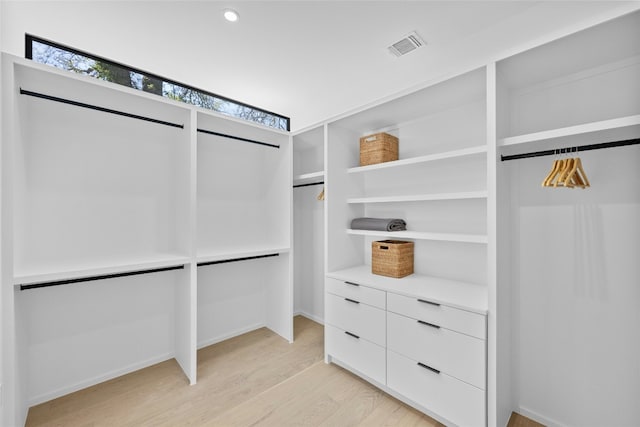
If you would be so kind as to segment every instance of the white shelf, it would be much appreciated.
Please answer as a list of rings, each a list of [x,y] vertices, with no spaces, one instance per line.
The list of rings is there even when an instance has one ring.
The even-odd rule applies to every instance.
[[[394,231],[390,232],[369,230],[349,229],[348,228],[347,233],[352,235],[377,236],[393,239],[398,238],[404,238],[422,240],[445,241],[451,242],[474,243],[486,244],[488,240],[486,235],[465,234],[451,233],[439,233],[410,231]]]
[[[273,254],[274,253],[288,253],[291,249],[288,247],[275,246],[271,247],[259,247],[234,251],[225,252],[211,251],[197,256],[197,263],[203,263],[227,260],[250,257],[254,257]]]
[[[407,166],[410,165],[429,162],[475,155],[487,153],[487,146],[485,145],[463,149],[422,156],[392,161],[365,166],[354,167],[347,169],[347,173],[358,173],[382,169]]]
[[[400,196],[365,197],[359,198],[353,198],[347,199],[347,203],[351,204],[372,203],[408,202],[421,201],[457,200],[472,199],[478,199],[487,198],[487,191],[477,191],[475,192],[441,193],[433,194],[404,195]]]
[[[401,278],[393,278],[372,274],[370,265],[360,265],[360,266],[329,272],[327,276],[340,280],[351,281],[362,285],[411,297],[422,298],[445,305],[481,314],[487,314],[488,308],[488,294],[486,286],[482,285],[457,281],[422,275],[414,274]]]
[[[293,181],[294,185],[311,183],[318,179],[323,179],[324,177],[324,171],[319,171],[317,172],[307,173],[294,176]]]
[[[635,115],[624,117],[588,123],[533,133],[509,137],[500,140],[499,146],[510,146],[552,139],[567,137],[576,135],[595,134],[613,130],[636,126],[640,126],[640,115]]]
[[[131,257],[126,259],[116,258],[88,261],[74,264],[59,262],[22,269],[16,269],[13,280],[14,284],[32,284],[73,279],[106,275],[184,265],[190,262],[190,258],[176,254],[159,254],[147,256]]]

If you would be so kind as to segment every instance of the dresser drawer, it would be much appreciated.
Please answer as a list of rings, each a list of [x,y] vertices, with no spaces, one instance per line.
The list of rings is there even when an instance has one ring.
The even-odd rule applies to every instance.
[[[325,323],[332,325],[366,339],[384,347],[386,344],[386,312],[378,308],[359,302],[354,299],[347,298],[331,294],[326,294],[325,303]]]
[[[381,384],[386,384],[386,356],[384,348],[363,338],[357,338],[348,334],[343,330],[330,325],[325,324],[325,350],[328,355],[335,358],[362,374]]]
[[[449,375],[485,390],[485,371],[486,359],[485,341],[431,324],[392,313],[387,313],[387,348],[415,360],[420,361]]]
[[[432,412],[441,416],[453,423],[461,426],[484,427],[486,423],[485,400],[485,392],[482,390],[443,373],[438,373],[419,365],[418,362],[388,350],[387,355],[387,385],[392,389]]]
[[[343,281],[327,277],[325,280],[325,291],[340,296],[356,300],[366,304],[380,308],[384,310],[386,307],[386,292],[364,286],[354,282]]]
[[[389,292],[387,296],[387,310],[399,314],[438,325],[442,327],[482,339],[486,339],[486,317],[482,315],[430,302],[426,300],[399,295]]]

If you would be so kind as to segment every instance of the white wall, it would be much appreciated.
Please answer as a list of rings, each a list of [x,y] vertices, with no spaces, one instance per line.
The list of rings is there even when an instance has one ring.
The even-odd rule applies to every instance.
[[[294,271],[294,313],[302,314],[321,323],[324,318],[324,202],[315,199],[324,186],[321,185],[294,188],[294,246],[296,253]]]
[[[640,264],[640,147],[636,146],[579,153],[592,187],[587,189],[542,188],[540,184],[550,169],[553,157],[509,161],[512,190],[513,293],[515,397],[521,412],[550,426],[637,426],[640,419]]]

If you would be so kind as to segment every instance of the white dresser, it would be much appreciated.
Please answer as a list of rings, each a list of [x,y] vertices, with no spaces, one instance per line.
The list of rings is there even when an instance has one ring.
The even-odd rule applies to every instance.
[[[331,274],[325,280],[325,346],[326,360],[344,367],[364,378],[383,390],[448,425],[473,426],[486,426],[486,313],[474,306],[467,309],[444,302],[441,289],[449,285],[453,290],[458,282],[417,276],[406,279],[391,279],[371,275],[359,281],[344,279],[354,272],[346,270]]]

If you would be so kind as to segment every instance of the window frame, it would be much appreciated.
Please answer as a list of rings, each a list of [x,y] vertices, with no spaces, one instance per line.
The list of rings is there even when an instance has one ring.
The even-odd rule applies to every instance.
[[[198,92],[204,95],[220,99],[220,100],[263,113],[271,115],[286,122],[286,129],[267,125],[258,121],[247,119],[213,109],[210,110],[215,112],[239,119],[258,124],[274,129],[290,131],[290,118],[267,110],[204,90],[170,79],[121,63],[62,44],[27,33],[25,33],[25,58],[33,61],[33,43],[35,42],[47,45],[51,47],[86,57],[91,60],[102,62],[111,65],[123,68],[132,73],[137,73],[150,78],[160,80],[164,83],[179,86],[192,91]],[[197,107],[204,108],[204,107],[184,102],[188,105],[193,105]]]

